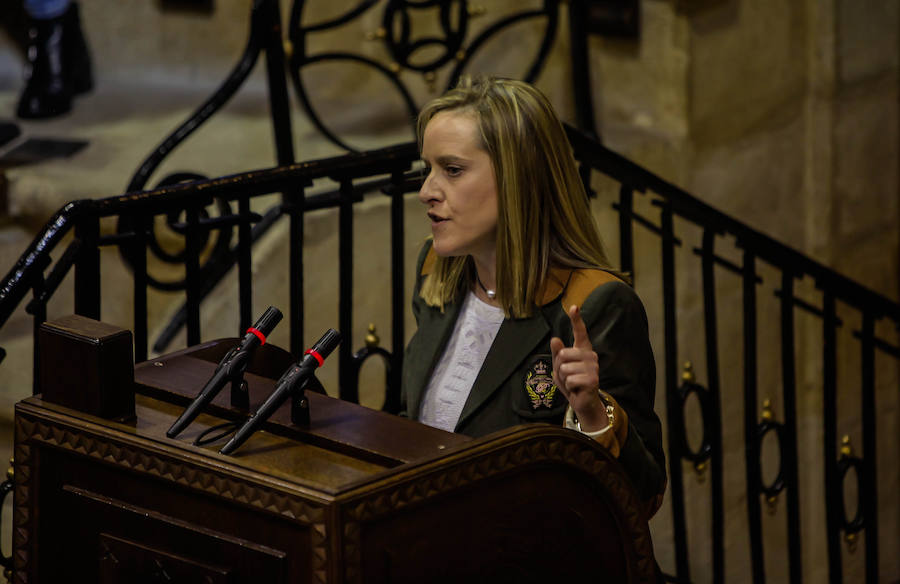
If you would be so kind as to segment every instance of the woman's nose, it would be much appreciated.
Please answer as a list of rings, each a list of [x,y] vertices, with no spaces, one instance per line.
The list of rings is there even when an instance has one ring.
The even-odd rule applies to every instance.
[[[418,194],[418,197],[421,203],[426,204],[431,201],[439,198],[438,191],[435,187],[430,170],[428,171],[423,182]]]

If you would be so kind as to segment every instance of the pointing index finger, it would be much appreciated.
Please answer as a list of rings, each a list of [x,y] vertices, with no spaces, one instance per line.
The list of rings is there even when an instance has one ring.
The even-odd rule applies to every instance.
[[[586,327],[583,321],[579,307],[573,304],[569,309],[568,314],[572,325],[573,335],[573,347],[581,349],[589,350],[593,349]]]

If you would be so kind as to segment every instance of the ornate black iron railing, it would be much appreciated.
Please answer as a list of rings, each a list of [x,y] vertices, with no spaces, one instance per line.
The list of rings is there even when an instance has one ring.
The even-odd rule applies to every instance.
[[[879,496],[876,473],[877,421],[875,406],[876,350],[896,361],[900,353],[895,344],[874,334],[879,321],[886,321],[894,331],[900,323],[900,306],[709,206],[609,150],[581,132],[570,128],[570,139],[587,176],[601,174],[618,182],[619,244],[621,265],[639,279],[649,278],[658,264],[661,273],[663,348],[674,559],[674,582],[692,582],[683,461],[710,475],[712,581],[722,582],[725,574],[723,424],[723,402],[742,398],[722,395],[716,278],[723,274],[741,281],[744,438],[747,516],[753,582],[766,582],[761,509],[783,493],[787,501],[786,535],[791,583],[802,580],[797,411],[796,312],[800,311],[821,320],[823,466],[825,509],[814,510],[827,516],[827,554],[831,582],[842,582],[842,535],[849,546],[858,544],[860,533],[877,534]],[[75,271],[75,312],[98,319],[102,299],[99,248],[113,244],[131,255],[134,274],[134,326],[138,360],[147,357],[146,290],[149,278],[145,264],[152,216],[167,216],[183,238],[188,344],[200,342],[201,251],[208,232],[238,232],[228,251],[238,268],[241,329],[250,325],[252,223],[290,221],[290,350],[296,355],[302,351],[303,314],[303,250],[296,226],[305,214],[331,208],[339,213],[339,329],[352,330],[353,212],[366,193],[385,194],[391,199],[391,274],[382,285],[392,290],[392,346],[389,351],[371,346],[354,353],[348,343],[339,356],[339,392],[344,399],[358,400],[357,378],[362,361],[376,355],[385,360],[388,382],[385,409],[395,409],[403,348],[406,292],[403,288],[403,194],[417,190],[416,149],[412,143],[375,151],[176,185],[94,201],[77,201],[62,208],[0,284],[0,324],[4,323],[30,290],[34,296],[27,308],[37,327],[46,317],[46,303],[71,269]],[[676,249],[686,246],[690,229],[676,236],[676,225],[691,225],[702,232],[701,244],[694,250],[700,261],[707,385],[698,384],[690,370],[679,380],[679,356],[697,349],[679,344],[676,293]],[[837,303],[860,314],[860,402],[863,455],[855,455],[847,437],[839,447],[836,403],[839,355]],[[760,265],[777,272],[782,371],[781,421],[768,400],[759,414],[757,339]],[[635,224],[659,239],[661,261],[637,264]],[[763,480],[763,439],[772,434],[780,457],[773,481]],[[700,402],[700,447],[691,448],[685,410],[692,396]],[[878,537],[865,537],[865,580],[878,582]],[[281,192],[282,202],[264,218],[249,212],[250,198]],[[855,475],[859,498],[855,517],[847,517],[843,483]],[[795,290],[797,283],[809,278],[821,295],[821,309]],[[130,229],[107,235],[100,233],[100,219],[118,216]],[[716,246],[733,237],[740,262],[729,260]],[[306,196],[314,181],[331,180],[338,188]],[[69,230],[75,233],[55,262],[49,258]],[[210,206],[221,210],[217,217],[207,216]],[[647,217],[646,209],[657,210],[658,219]],[[900,494],[881,490],[882,499]]]
[[[406,119],[413,121],[418,110],[405,72],[421,77],[432,88],[441,74],[446,77],[445,89],[454,86],[473,58],[481,53],[488,42],[517,24],[532,21],[543,21],[543,30],[536,53],[521,78],[533,82],[542,70],[558,34],[561,6],[560,0],[532,0],[491,20],[485,6],[474,6],[463,0],[360,0],[342,13],[320,22],[310,22],[305,0],[294,0],[284,43],[279,0],[256,0],[251,4],[249,37],[242,56],[219,88],[149,154],[130,180],[127,192],[141,191],[163,161],[228,102],[244,84],[263,52],[266,56],[266,70],[277,165],[291,165],[295,159],[286,70],[306,115],[325,138],[342,148],[354,151],[347,140],[331,129],[316,108],[302,73],[312,65],[350,63],[376,73],[388,81],[408,114]],[[593,135],[594,123],[587,49],[588,33],[632,35],[637,33],[638,13],[636,0],[608,2],[604,0],[572,0],[569,5],[569,32],[572,39],[571,56],[576,117],[580,126]],[[367,33],[368,39],[382,46],[382,59],[374,58],[352,46],[342,50],[317,50],[314,45],[315,36],[337,31],[349,36],[348,28],[380,9],[379,26]],[[197,268],[205,285],[196,293],[202,300],[231,267],[236,252],[228,252],[228,241],[218,242],[204,266]],[[179,311],[154,344],[154,349],[161,352],[185,324],[190,313],[185,308]],[[164,251],[153,230],[145,232],[154,260],[179,264],[180,258]],[[253,226],[251,240],[262,236],[278,214],[274,209]],[[184,180],[205,178],[201,173],[182,173],[165,176],[157,186],[167,186]],[[157,290],[185,289],[186,280],[162,282],[148,276],[147,283]],[[430,17],[437,26],[436,33],[412,29],[416,15]],[[123,249],[123,258],[140,274],[144,260]],[[119,232],[126,234],[134,229],[129,217],[119,219]],[[470,23],[474,16],[488,22],[477,31]],[[301,222],[293,227],[297,240],[303,240],[303,227]],[[590,10],[595,4],[603,10]]]
[[[825,508],[813,511],[825,514],[829,582],[843,582],[841,533],[850,548],[854,548],[862,530],[867,534],[864,567],[866,582],[879,582],[878,483],[876,474],[877,430],[875,402],[875,350],[897,359],[898,347],[875,336],[875,322],[885,319],[895,333],[900,325],[900,305],[865,288],[788,247],[726,215],[573,131],[569,136],[582,162],[617,181],[621,186],[619,201],[621,262],[624,269],[633,270],[633,222],[648,227],[661,238],[664,317],[664,343],[669,467],[676,569],[672,581],[691,581],[682,461],[711,474],[712,581],[725,582],[723,447],[723,419],[716,283],[717,266],[742,278],[744,440],[747,512],[752,582],[765,582],[764,541],[761,528],[762,500],[772,504],[782,491],[787,499],[788,578],[791,583],[802,582],[797,413],[795,315],[798,309],[821,319],[823,376],[822,383]],[[677,336],[675,247],[682,243],[675,237],[674,218],[702,229],[702,245],[695,250],[701,261],[707,388],[696,383],[692,371],[686,371],[681,385],[678,378],[678,355],[684,353]],[[862,354],[860,404],[863,457],[854,456],[845,435],[839,458],[837,448],[837,366],[846,360],[837,352],[837,301],[858,314],[863,325],[855,333]],[[780,301],[780,321],[783,421],[776,421],[768,398],[759,417],[757,288],[761,282],[758,266],[762,263],[780,273],[780,289],[773,291]],[[684,417],[686,400],[696,394],[700,403],[702,438],[699,449],[691,449]],[[780,458],[775,479],[765,484],[761,473],[763,439],[771,432],[775,434]],[[633,213],[633,191],[648,192],[659,211],[659,221],[652,221]],[[795,283],[809,277],[821,293],[822,309],[795,294]],[[727,237],[733,237],[743,259],[740,266],[720,256],[714,247]],[[856,516],[847,518],[844,484],[853,469],[858,495]]]
[[[304,213],[336,207],[340,215],[341,311],[340,329],[349,331],[352,314],[352,206],[362,200],[365,193],[383,192],[392,196],[392,259],[403,258],[402,195],[417,185],[406,176],[417,156],[415,144],[407,144],[376,151],[192,182],[169,185],[153,190],[94,200],[82,200],[67,204],[53,217],[0,285],[0,324],[5,323],[30,289],[34,297],[25,310],[34,316],[35,330],[46,318],[46,304],[70,270],[75,267],[75,312],[99,320],[101,300],[100,247],[116,245],[133,270],[135,356],[138,361],[148,358],[147,290],[153,279],[147,268],[147,255],[157,244],[151,237],[155,217],[163,217],[183,241],[183,250],[168,259],[183,264],[185,277],[171,286],[175,289],[184,288],[188,346],[201,341],[200,305],[203,291],[210,287],[210,274],[238,265],[240,330],[251,326],[251,246],[262,230],[257,228],[287,217],[290,223],[290,350],[295,354],[302,354],[303,308],[303,254],[302,225]],[[402,356],[403,318],[402,261],[397,261],[398,269],[392,278],[394,337],[392,365]],[[250,199],[281,192],[281,202],[263,216],[250,212]],[[210,233],[215,233],[216,247],[231,240],[233,231],[237,229],[237,244],[227,244],[225,252],[212,255],[214,262],[200,263]],[[337,188],[306,197],[306,193],[315,181],[325,179],[337,184]],[[101,235],[100,220],[111,217],[118,219],[118,230],[115,234]],[[75,234],[54,264],[50,257],[71,230]],[[341,361],[346,364],[352,360],[348,343],[341,346]],[[341,380],[351,374],[342,366]],[[218,215],[210,214],[209,207],[219,211]],[[39,366],[35,351],[35,371]],[[392,396],[387,403],[397,404]]]

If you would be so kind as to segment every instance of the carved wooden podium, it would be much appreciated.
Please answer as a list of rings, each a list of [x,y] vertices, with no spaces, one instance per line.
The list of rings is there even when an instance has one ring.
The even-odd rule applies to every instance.
[[[229,349],[233,342],[209,343],[134,366],[135,414],[108,419],[35,396],[16,405],[14,536],[14,582],[104,582],[290,583],[299,582],[397,583],[416,582],[651,582],[655,576],[650,535],[633,491],[617,462],[592,441],[571,431],[540,424],[514,428],[479,439],[471,439],[318,394],[308,394],[312,421],[307,429],[291,426],[286,406],[231,457],[217,453],[222,444],[195,447],[192,440],[203,430],[247,415],[230,407],[227,387],[178,439],[168,439],[164,433],[212,373],[223,346]],[[246,374],[253,409],[270,392],[287,354],[264,346],[254,372]],[[65,377],[70,392],[76,384],[58,345],[41,355],[42,379]],[[73,337],[99,335],[76,318],[59,327]],[[96,387],[81,387],[89,395]]]

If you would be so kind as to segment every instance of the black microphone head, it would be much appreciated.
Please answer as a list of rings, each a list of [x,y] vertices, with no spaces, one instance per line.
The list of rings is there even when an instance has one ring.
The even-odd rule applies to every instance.
[[[283,318],[282,312],[278,309],[272,306],[271,305],[252,327],[265,336],[269,335],[275,327]]]
[[[311,349],[319,354],[323,360],[328,357],[341,341],[341,335],[336,329],[328,329],[319,340],[315,343]]]

